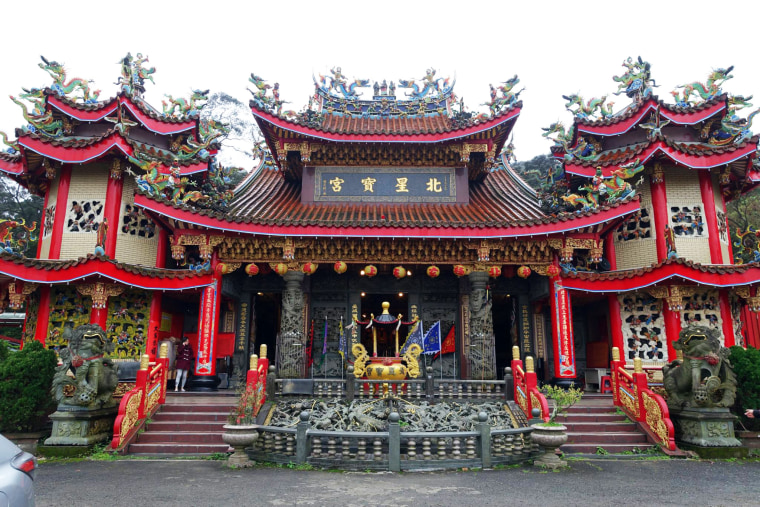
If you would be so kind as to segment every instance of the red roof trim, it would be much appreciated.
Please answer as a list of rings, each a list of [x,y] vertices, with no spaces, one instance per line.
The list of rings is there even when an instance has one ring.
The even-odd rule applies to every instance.
[[[577,122],[577,130],[580,132],[602,136],[610,136],[622,134],[633,128],[648,114],[656,110],[659,104],[655,101],[650,99],[645,107],[631,117],[616,123],[608,125],[590,125]],[[726,101],[720,101],[706,108],[697,111],[679,112],[669,110],[664,107],[660,107],[660,115],[664,118],[674,123],[684,125],[692,125],[701,122],[726,108]]]
[[[23,136],[18,140],[19,144],[32,151],[49,158],[65,163],[75,163],[82,164],[104,156],[112,149],[116,148],[128,156],[134,156],[134,149],[118,131],[113,132],[97,142],[84,146],[67,146],[55,140],[47,141],[29,136]],[[183,176],[208,170],[208,162],[199,162],[185,166],[180,166],[180,171]],[[169,165],[161,164],[158,172],[169,174]]]
[[[111,261],[98,258],[88,258],[68,266],[64,264],[72,261],[61,261],[62,266],[49,269],[45,269],[40,265],[26,265],[6,259],[0,259],[0,274],[11,278],[33,283],[67,283],[95,276],[100,276],[127,285],[131,285],[142,289],[155,290],[168,290],[172,291],[194,289],[207,286],[213,284],[213,275],[209,273],[198,274],[188,271],[155,269],[156,276],[128,271]]]
[[[349,227],[309,225],[271,225],[259,223],[245,223],[221,220],[215,217],[206,216],[158,202],[140,194],[135,194],[135,204],[157,213],[182,222],[208,228],[232,232],[270,236],[292,236],[315,237],[333,236],[356,237],[376,237],[403,238],[408,237],[447,238],[452,239],[526,237],[566,232],[603,223],[640,210],[639,200],[634,200],[615,207],[585,216],[571,215],[564,216],[554,222],[522,225],[518,224],[511,227],[410,227],[363,227],[353,226]]]
[[[24,173],[24,168],[23,164],[21,160],[17,161],[9,161],[0,159],[0,171],[10,174],[14,175],[18,175]]]
[[[644,269],[610,272],[597,276],[589,276],[584,274],[563,278],[562,283],[563,287],[567,289],[598,293],[611,292],[628,292],[638,290],[658,284],[676,279],[693,282],[698,284],[720,288],[754,284],[760,283],[760,266],[755,265],[747,266],[710,266],[708,270],[697,265],[672,262]]]
[[[502,124],[519,116],[521,110],[517,107],[505,115],[496,117],[469,127],[449,132],[430,134],[415,134],[403,135],[381,134],[358,134],[326,132],[309,127],[293,123],[265,112],[252,108],[253,115],[279,128],[301,135],[330,141],[343,142],[382,142],[387,143],[404,142],[433,143],[453,140],[470,136]]]
[[[116,110],[119,104],[123,104],[142,124],[146,129],[159,134],[173,134],[183,132],[194,129],[196,125],[195,119],[176,123],[163,121],[151,117],[147,115],[127,97],[121,96],[112,100],[112,102],[97,110],[84,110],[76,108],[64,102],[59,98],[54,95],[50,95],[48,99],[49,104],[50,104],[64,113],[78,120],[92,122],[101,120]]]
[[[733,150],[706,156],[689,154],[678,150],[662,141],[658,140],[651,143],[638,154],[632,153],[630,157],[623,162],[636,158],[640,159],[641,163],[645,163],[657,153],[661,152],[677,163],[693,169],[707,169],[730,163],[753,153],[758,148],[752,143],[746,143],[744,147],[739,147]],[[595,167],[577,164],[565,163],[565,171],[572,174],[590,177],[594,176],[596,172]],[[607,178],[619,165],[602,167],[603,175]]]

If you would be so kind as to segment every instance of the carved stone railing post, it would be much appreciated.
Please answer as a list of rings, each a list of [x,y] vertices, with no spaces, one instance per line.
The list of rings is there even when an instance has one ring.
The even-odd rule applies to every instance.
[[[483,468],[489,468],[492,466],[491,447],[491,427],[487,421],[488,417],[486,412],[481,411],[478,415],[478,420],[477,427],[480,434],[480,453]]]
[[[346,396],[346,400],[350,402],[354,400],[355,396],[355,389],[354,370],[354,366],[348,366],[347,369],[345,390]]]
[[[400,417],[398,413],[394,411],[388,416],[389,424],[389,444],[388,449],[389,469],[393,472],[400,472]]]
[[[310,450],[308,444],[308,437],[307,432],[309,428],[309,421],[310,413],[307,411],[302,411],[299,417],[299,421],[297,425],[296,442],[296,462],[299,464],[303,464],[307,462],[307,458],[310,454]]]
[[[514,401],[514,378],[512,374],[512,367],[505,367],[504,372],[504,394],[505,400],[510,401]]]

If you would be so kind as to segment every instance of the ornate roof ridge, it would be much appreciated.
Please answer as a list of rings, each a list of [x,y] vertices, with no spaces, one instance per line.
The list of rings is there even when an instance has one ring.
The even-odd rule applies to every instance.
[[[118,101],[126,100],[137,107],[140,111],[156,121],[173,124],[181,123],[198,120],[199,116],[194,114],[175,116],[168,115],[160,112],[143,99],[129,94],[122,90],[117,95],[102,101],[92,102],[79,102],[59,93],[51,88],[45,88],[43,91],[46,96],[52,96],[67,106],[82,111],[97,111],[105,108]]]
[[[618,280],[634,278],[646,273],[651,273],[666,266],[675,265],[684,266],[705,273],[720,274],[743,273],[750,268],[760,267],[760,263],[740,264],[703,264],[688,259],[680,258],[670,258],[658,263],[654,263],[649,266],[644,267],[602,272],[570,272],[563,275],[564,277],[585,280]]]
[[[673,113],[686,114],[699,112],[721,102],[725,102],[729,94],[723,93],[708,100],[689,106],[680,106],[676,104],[667,103],[656,95],[649,96],[642,102],[634,102],[618,112],[605,118],[592,119],[577,117],[574,118],[575,124],[590,127],[611,126],[628,119],[634,116],[644,108],[650,105],[662,108]]]

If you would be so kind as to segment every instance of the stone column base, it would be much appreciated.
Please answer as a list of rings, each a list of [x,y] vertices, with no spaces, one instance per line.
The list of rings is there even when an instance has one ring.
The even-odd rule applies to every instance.
[[[53,425],[51,437],[45,441],[45,445],[77,445],[86,446],[108,440],[112,437],[114,421],[119,407],[91,410],[75,410],[67,411],[60,408],[50,416]]]
[[[740,447],[741,443],[735,438],[734,427],[735,416],[726,408],[694,408],[674,409],[670,408],[670,415],[675,427],[675,437],[677,441],[701,447]]]

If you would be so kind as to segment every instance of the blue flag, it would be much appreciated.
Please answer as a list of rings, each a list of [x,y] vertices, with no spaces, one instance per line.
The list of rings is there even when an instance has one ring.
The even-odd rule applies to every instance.
[[[424,337],[424,354],[434,354],[440,352],[441,348],[441,342],[440,321],[437,321],[427,332]]]
[[[422,325],[421,321],[417,321],[408,335],[405,342],[400,351],[400,354],[403,355],[411,344],[416,344],[423,348],[423,342]]]

